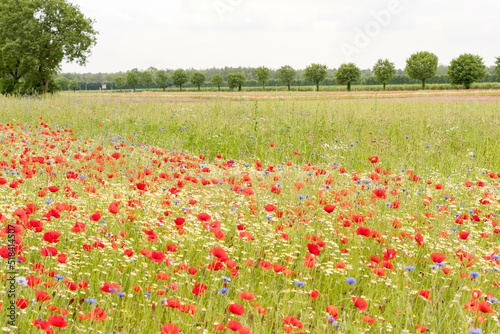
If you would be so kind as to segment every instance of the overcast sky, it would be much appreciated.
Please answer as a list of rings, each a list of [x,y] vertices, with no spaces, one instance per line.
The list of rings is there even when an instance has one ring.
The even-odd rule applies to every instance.
[[[264,66],[276,69],[286,64],[299,69],[313,63],[325,64],[330,68],[338,68],[341,63],[352,62],[362,68],[371,68],[378,59],[387,58],[394,62],[397,68],[404,68],[406,59],[413,53],[419,51],[430,51],[438,56],[440,64],[447,64],[462,53],[472,53],[482,56],[487,66],[493,65],[495,57],[500,55],[500,24],[497,16],[500,11],[500,0],[358,0],[352,1],[336,0],[95,0],[68,0],[79,6],[84,15],[96,21],[95,27],[99,32],[97,45],[93,49],[86,67],[81,67],[75,64],[63,64],[62,72],[110,72],[125,71],[135,68],[142,70],[151,66],[161,69],[193,68],[198,69],[229,66]]]

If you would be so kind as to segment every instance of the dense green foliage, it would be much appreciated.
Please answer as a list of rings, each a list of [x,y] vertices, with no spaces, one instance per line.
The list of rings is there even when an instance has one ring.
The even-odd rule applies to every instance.
[[[93,21],[85,17],[80,11],[78,7],[64,0],[1,0],[0,5],[0,92],[4,94],[39,94],[56,90],[56,86],[52,78],[60,68],[61,61],[75,62],[81,65],[85,64],[90,54],[90,49],[97,42],[95,37],[97,33],[93,28]]]
[[[177,69],[179,70],[174,71],[171,77],[172,79],[172,81],[175,86],[179,86],[180,90],[182,90],[182,86],[186,83],[188,82],[188,74],[182,69]]]
[[[268,68],[264,67],[260,67],[255,69],[255,74],[257,78],[257,81],[262,84],[263,88],[264,90],[266,82],[269,80],[270,71]]]
[[[457,58],[452,60],[450,66],[448,70],[448,76],[450,80],[453,85],[464,85],[466,89],[470,89],[471,85],[478,80],[483,78],[486,74],[485,70],[485,66],[483,60],[480,56],[469,54],[463,54]]]
[[[189,80],[191,84],[197,86],[198,88],[198,90],[200,90],[200,86],[204,84],[206,81],[206,75],[200,72],[196,72],[191,75],[190,80]]]
[[[499,81],[500,81],[500,57],[496,57],[495,65],[496,63],[495,70],[496,80]]]
[[[148,89],[150,88],[152,83],[153,83],[153,77],[152,73],[148,71],[145,71],[141,73],[140,80],[143,86],[147,87]]]
[[[168,76],[166,72],[167,71],[161,70],[159,71],[157,71],[155,77],[154,82],[156,86],[163,89],[164,92],[166,87],[168,83]]]
[[[238,88],[238,91],[241,91],[242,86],[246,81],[246,79],[243,73],[229,73],[227,76],[227,81],[229,88],[229,89],[234,90],[232,89]]]
[[[432,53],[428,52],[419,52],[412,55],[407,59],[405,71],[410,78],[422,81],[422,89],[425,89],[425,85],[426,81],[430,79],[436,75],[438,66],[438,57]]]
[[[375,65],[374,64],[373,70],[375,77],[377,81],[382,83],[383,85],[384,92],[386,88],[386,84],[393,78],[396,73],[396,71],[395,64],[386,59],[385,60],[379,59]]]
[[[223,77],[219,74],[214,74],[212,77],[211,81],[211,85],[213,86],[217,86],[218,87],[218,91],[220,91],[220,87],[221,85],[224,81]]]
[[[319,84],[325,80],[328,72],[327,71],[327,67],[326,65],[316,64],[312,64],[306,68],[304,72],[304,76],[306,80],[310,82],[314,82],[316,85],[316,90],[319,91]]]
[[[113,82],[116,87],[121,90],[126,84],[126,79],[122,76],[117,76],[113,78]]]
[[[296,77],[297,73],[298,72],[291,67],[292,66],[286,65],[284,66],[283,66],[277,71],[277,75],[280,82],[286,84],[288,87],[289,92],[291,88],[290,86],[294,81]]]
[[[133,71],[131,71],[127,73],[126,82],[126,84],[130,87],[135,91],[136,86],[139,84],[140,80],[139,76]]]
[[[339,68],[337,72],[335,73],[335,77],[337,84],[340,84],[347,85],[347,91],[351,91],[351,83],[354,82],[358,81],[361,77],[361,72],[359,68],[353,63],[348,63],[350,64],[342,64]]]

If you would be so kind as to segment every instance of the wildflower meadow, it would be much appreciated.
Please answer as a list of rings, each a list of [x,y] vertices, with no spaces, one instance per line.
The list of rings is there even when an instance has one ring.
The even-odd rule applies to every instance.
[[[500,262],[500,103],[402,101],[309,99],[297,97],[255,98],[209,97],[171,103],[154,96],[67,93],[41,98],[0,98],[0,274],[0,329],[7,333],[204,333],[499,333]]]

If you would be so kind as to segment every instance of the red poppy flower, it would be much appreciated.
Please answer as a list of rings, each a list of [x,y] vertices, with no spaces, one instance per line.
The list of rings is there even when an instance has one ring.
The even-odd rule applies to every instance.
[[[180,330],[176,325],[169,323],[162,326],[161,325],[161,330],[162,330],[161,334],[179,334],[180,332]]]
[[[369,158],[369,161],[372,163],[377,163],[379,159],[378,158],[377,156],[373,156]]]
[[[334,211],[336,207],[337,206],[331,205],[325,205],[323,209],[328,213],[330,213]]]
[[[207,288],[207,286],[201,283],[197,284],[196,284],[192,291],[192,293],[198,296],[203,295],[205,292]]]
[[[441,253],[432,253],[434,254],[430,254],[430,256],[433,262],[440,263],[441,263],[447,258]]]
[[[244,306],[243,306],[239,304],[233,303],[228,307],[228,311],[231,313],[238,315],[240,315],[244,314],[245,310]]]
[[[366,309],[368,305],[368,304],[365,300],[360,297],[351,297],[352,300],[354,304],[358,309],[362,311]]]
[[[276,208],[277,207],[271,204],[267,204],[269,205],[264,206],[264,209],[269,212],[271,212],[275,210]]]
[[[68,324],[63,316],[56,315],[52,315],[48,317],[48,321],[51,326],[63,328],[61,327],[67,327],[68,325]]]
[[[319,256],[321,251],[319,249],[318,245],[317,245],[313,243],[308,243],[307,246],[309,252],[317,256]]]

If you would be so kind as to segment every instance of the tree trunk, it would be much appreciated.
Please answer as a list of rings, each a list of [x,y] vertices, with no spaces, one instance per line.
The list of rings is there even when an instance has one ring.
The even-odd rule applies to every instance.
[[[198,85],[198,91],[201,91],[200,85]]]
[[[317,88],[317,92],[319,92],[319,82],[316,83]]]
[[[263,83],[263,89],[265,92],[265,83]]]
[[[218,90],[220,93],[220,85],[218,85]]]
[[[352,83],[348,82],[347,87],[347,91],[350,92],[351,90],[351,84]]]
[[[242,92],[241,91],[241,85],[238,86],[238,91]]]
[[[288,91],[292,90],[291,89],[290,84],[288,84]]]
[[[426,79],[422,80],[422,89],[425,90],[425,84],[426,80],[424,80]]]
[[[386,88],[386,84],[384,81],[383,85],[383,89],[385,92]]]

